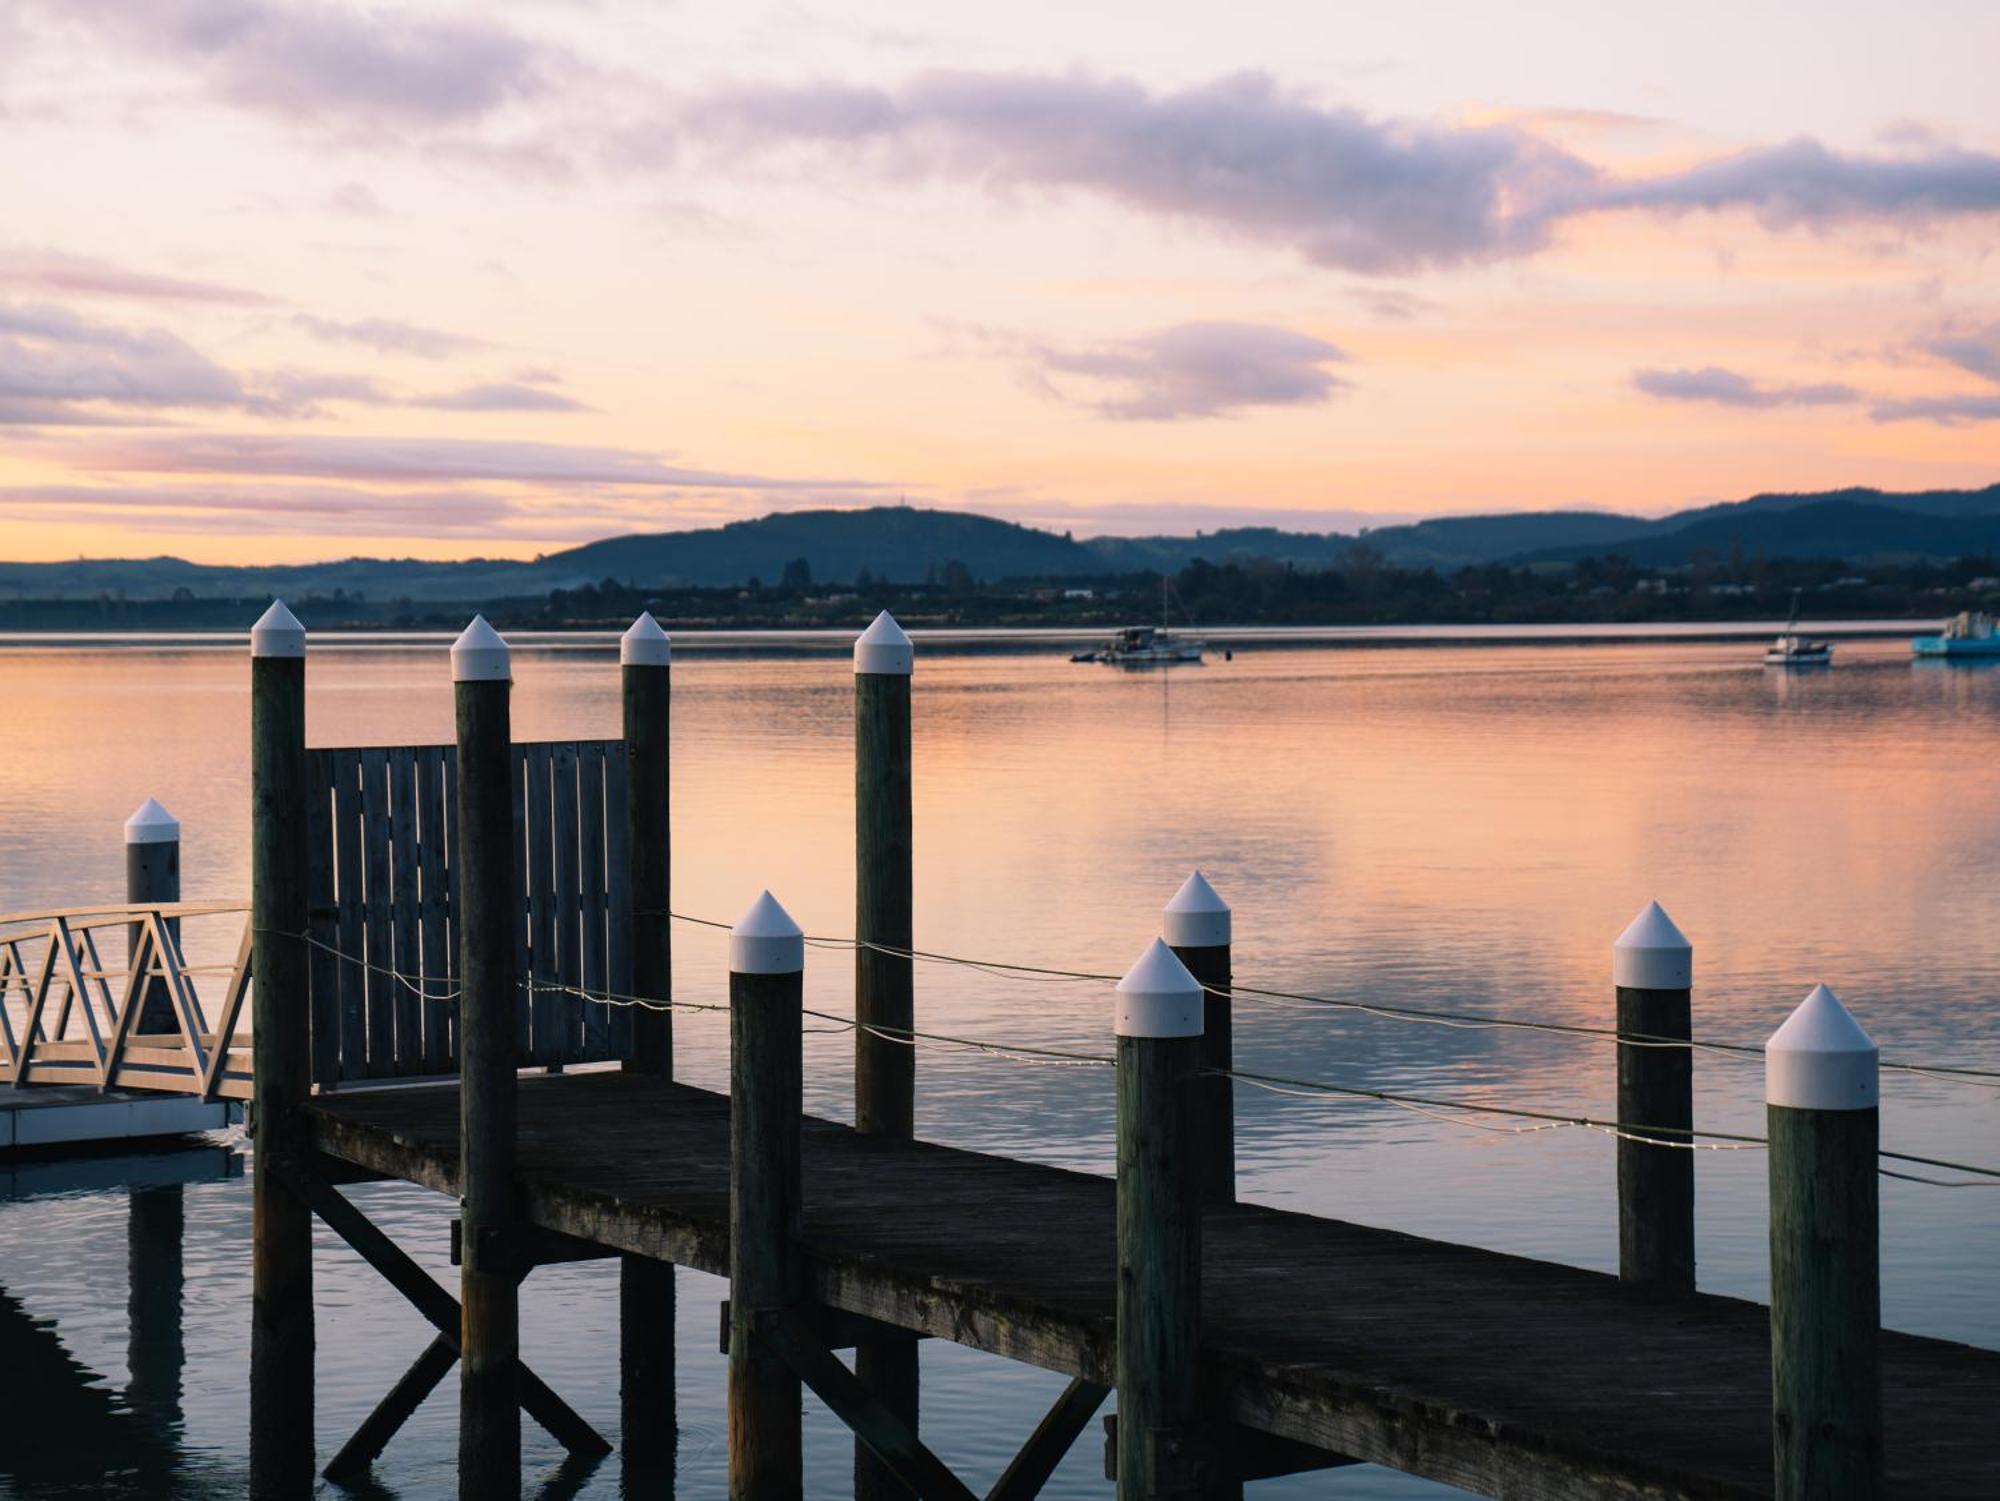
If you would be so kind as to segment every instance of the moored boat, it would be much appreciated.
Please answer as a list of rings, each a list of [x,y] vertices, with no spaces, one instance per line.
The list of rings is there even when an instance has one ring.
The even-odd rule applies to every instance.
[[[1990,659],[2000,658],[2000,636],[1996,636],[1994,618],[1984,611],[1966,611],[1955,616],[1938,635],[1913,638],[1911,645],[1914,654],[1919,657]]]
[[[1129,667],[1141,667],[1175,665],[1201,665],[1207,643],[1200,640],[1178,636],[1164,628],[1141,626],[1126,628],[1098,651],[1076,654],[1071,660]]]
[[[1797,629],[1799,610],[1799,594],[1795,591],[1790,615],[1784,631],[1778,635],[1764,657],[1766,666],[1800,668],[1831,665],[1832,643],[1798,634]]]

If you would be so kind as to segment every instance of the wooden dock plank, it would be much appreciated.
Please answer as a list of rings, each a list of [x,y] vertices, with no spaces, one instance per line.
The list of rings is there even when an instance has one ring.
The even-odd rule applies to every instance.
[[[393,1013],[395,1021],[394,1068],[399,1075],[424,1073],[420,988],[421,958],[418,923],[419,866],[415,751],[401,746],[388,752],[389,801],[392,853],[393,965],[404,980],[393,983]]]
[[[365,929],[367,1037],[365,1071],[369,1077],[383,1077],[395,1073],[395,999],[401,988],[389,972],[394,966],[391,873],[391,816],[387,750],[365,747],[360,753],[362,787],[361,800],[364,833]]]
[[[367,972],[359,960],[364,958],[363,929],[364,893],[362,845],[363,831],[359,766],[353,759],[343,758],[334,763],[334,841],[339,912],[338,921],[340,1016],[340,1079],[353,1079],[366,1077],[367,1031]]]
[[[1739,1299],[1648,1296],[1605,1275],[1257,1206],[1235,1206],[1205,1218],[1204,1363],[1215,1375],[1215,1410],[1252,1427],[1482,1492],[1536,1500],[1769,1496],[1768,1311]],[[810,1288],[828,1305],[1091,1380],[1111,1380],[1115,1205],[1109,1180],[922,1143],[902,1143],[808,1120],[804,1144],[805,1244]],[[524,1201],[534,1223],[625,1251],[723,1273],[727,1262],[728,1105],[725,1097],[632,1074],[591,1072],[521,1082],[519,1151]],[[2000,1353],[1893,1333],[1883,1339],[1891,1494],[1916,1498],[1992,1497],[2000,1482],[1988,1426],[2000,1403]],[[450,1085],[325,1098],[309,1106],[321,1150],[365,1167],[456,1193],[456,1089]]]

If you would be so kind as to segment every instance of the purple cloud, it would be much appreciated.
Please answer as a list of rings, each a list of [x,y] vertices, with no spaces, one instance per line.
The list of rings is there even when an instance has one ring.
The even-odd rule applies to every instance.
[[[2000,157],[1934,141],[1912,142],[1896,155],[1843,154],[1809,138],[1747,150],[1682,170],[1622,181],[1516,125],[1456,126],[1386,118],[1314,102],[1255,72],[1170,92],[1093,76],[933,72],[893,89],[818,84],[736,88],[687,102],[668,129],[628,133],[628,157],[650,166],[684,142],[706,140],[733,155],[801,148],[833,151],[898,177],[944,177],[1008,191],[1024,188],[1071,190],[1265,242],[1288,245],[1315,263],[1375,274],[1488,262],[1535,252],[1568,219],[1611,210],[1666,212],[1747,208],[1775,227],[1876,220],[1909,225],[2000,212]]]
[[[1337,345],[1280,327],[1230,322],[1189,322],[1130,339],[1081,349],[1039,348],[1031,356],[1046,386],[1073,400],[1052,377],[1079,377],[1099,393],[1082,399],[1096,411],[1116,419],[1158,421],[1226,416],[1250,407],[1312,404],[1324,401],[1347,384],[1324,368],[1347,358]]]
[[[1437,127],[1315,105],[1262,74],[1244,74],[1177,91],[1154,92],[1135,83],[1084,76],[942,72],[921,75],[898,91],[827,85],[738,89],[696,101],[681,116],[680,129],[738,151],[804,144],[872,154],[898,174],[951,176],[1002,189],[1040,187],[1088,191],[1130,206],[1296,247],[1315,263],[1379,272],[1480,261],[1531,250],[1544,243],[1549,222],[1538,206],[1559,195],[1583,194],[1596,179],[1595,168],[1510,127]]]
[[[543,385],[503,382],[475,385],[451,392],[415,399],[411,405],[439,410],[470,412],[533,412],[566,413],[585,412],[595,410]]]
[[[1673,173],[1598,188],[1574,205],[1578,210],[1629,208],[1664,210],[1750,209],[1772,226],[1825,226],[1844,221],[1878,219],[1915,223],[2000,211],[2000,156],[1943,146],[1896,156],[1869,156],[1837,152],[1815,140],[1803,138],[1779,145],[1752,149]]]
[[[1878,403],[1869,413],[1873,421],[1882,422],[1925,420],[1948,426],[1996,420],[2000,420],[2000,395],[1984,394],[1918,398]]]
[[[297,121],[367,127],[440,125],[479,119],[513,101],[541,94],[551,87],[567,61],[562,55],[486,19],[414,19],[400,11],[318,3],[275,4],[267,0],[72,0],[60,13],[94,28],[100,36],[150,59],[177,58],[205,74],[221,97],[247,108]]]
[[[370,318],[350,321],[330,319],[302,313],[294,315],[293,324],[324,342],[362,345],[385,354],[407,354],[429,359],[439,359],[488,347],[483,340],[392,319]]]
[[[241,407],[249,398],[239,379],[171,333],[160,329],[127,330],[87,320],[54,307],[0,305],[0,399],[51,412],[95,402],[116,408]]]
[[[148,301],[245,306],[268,305],[272,300],[262,294],[230,286],[139,271],[91,257],[54,251],[18,249],[0,252],[0,290],[35,296],[86,296]]]
[[[1775,385],[1759,382],[1746,375],[1717,366],[1708,366],[1697,369],[1652,369],[1637,371],[1631,379],[1635,388],[1646,394],[1663,399],[1706,402],[1743,409],[1836,405],[1861,401],[1861,393],[1849,385],[1834,383],[1794,385]]]
[[[1982,326],[1947,330],[1918,343],[1919,350],[1989,380],[2000,381],[2000,322]]]
[[[529,442],[364,436],[167,433],[149,433],[91,440],[76,456],[79,467],[157,474],[215,474],[313,478],[375,483],[495,482],[688,489],[749,489],[865,492],[883,488],[880,483],[848,479],[787,479],[669,465],[657,454],[624,449]]]

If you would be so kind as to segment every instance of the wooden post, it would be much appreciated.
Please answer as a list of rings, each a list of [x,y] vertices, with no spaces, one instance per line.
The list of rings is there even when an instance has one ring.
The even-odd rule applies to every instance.
[[[314,1340],[310,1210],[298,1185],[310,1153],[300,1109],[310,1089],[309,1003],[306,928],[305,630],[282,602],[274,602],[252,630],[251,727],[253,1014],[253,1267],[250,1441],[250,1492],[255,1501],[291,1501],[313,1492]]]
[[[1617,1029],[1617,1119],[1624,1124],[1660,1129],[1639,1133],[1681,1145],[1658,1146],[1621,1136],[1617,1144],[1620,1274],[1623,1281],[1672,1293],[1695,1292],[1694,1154],[1687,1146],[1693,1124],[1692,1049],[1624,1038],[1691,1039],[1692,946],[1657,902],[1649,903],[1615,942],[1613,962]]]
[[[1199,1489],[1201,1477],[1200,1401],[1197,1376],[1201,1248],[1200,1153],[1196,1130],[1196,1082],[1202,1054],[1203,989],[1163,942],[1157,940],[1117,985],[1115,1019],[1117,1042],[1117,1302],[1116,1306],[1117,1494],[1119,1501],[1146,1501]]]
[[[1819,985],[1766,1044],[1767,1133],[1769,1142],[1774,1501],[1874,1501],[1885,1494],[1880,1358],[1878,1053],[1874,1043],[1830,990]]]
[[[460,1163],[462,1236],[459,1494],[463,1501],[520,1496],[521,1486],[517,1253],[513,1178],[516,1146],[516,942],[520,913],[513,872],[514,817],[511,804],[510,651],[483,616],[475,618],[450,649],[456,701],[458,778],[457,877],[460,995]]]
[[[755,1335],[758,1316],[793,1307],[802,1297],[800,1132],[802,1109],[803,933],[767,890],[757,900],[731,933],[730,1340],[727,1371],[730,1501],[798,1501],[803,1493],[800,1380],[774,1351],[762,1346]]]
[[[185,1357],[183,1314],[184,1269],[183,1264],[184,1202],[182,1185],[172,1184],[131,1190],[128,1208],[128,1382],[125,1395],[128,1407],[161,1432],[174,1432],[181,1423],[182,1380]]]
[[[149,797],[125,822],[126,868],[126,900],[135,906],[175,903],[181,900],[181,825],[158,801]],[[140,995],[133,1031],[141,1034],[178,1033],[179,1028],[164,976],[148,981]],[[127,944],[128,962],[139,954],[143,924],[128,924]],[[177,941],[180,927],[178,918],[166,920],[165,929]]]
[[[1199,869],[1195,870],[1164,909],[1162,933],[1166,943],[1204,990],[1202,1064],[1204,1072],[1196,1082],[1198,1139],[1203,1202],[1223,1206],[1235,1202],[1233,1081],[1225,1075],[1233,1068],[1231,911]]]
[[[624,736],[629,765],[628,848],[635,995],[666,1001],[672,999],[670,765],[671,641],[649,613],[642,613],[620,640]],[[674,1268],[670,1263],[629,1255],[620,1258],[621,1447],[629,1471],[671,1472],[677,1443]],[[632,1048],[624,1069],[670,1080],[674,1063],[671,1013],[634,1007]]]
[[[914,1047],[865,1030],[870,1027],[905,1036],[914,1028],[913,967],[907,952],[913,945],[913,876],[911,698],[914,647],[890,613],[883,610],[854,644],[856,731],[856,1065],[856,1126],[861,1132],[910,1139],[914,1129]],[[857,1345],[854,1367],[863,1385],[916,1433],[919,1427],[919,1343],[913,1338],[896,1337]],[[855,1501],[901,1501],[912,1494],[858,1441],[854,1453]]]

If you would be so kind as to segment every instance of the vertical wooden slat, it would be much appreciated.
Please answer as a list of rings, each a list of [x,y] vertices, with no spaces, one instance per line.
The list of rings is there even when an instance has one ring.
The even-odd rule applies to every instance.
[[[426,997],[442,997],[454,988],[454,967],[447,944],[446,825],[442,803],[445,793],[442,756],[440,747],[421,747],[415,751],[416,799],[419,820],[418,849],[420,887],[418,900],[420,965]],[[442,1073],[450,1064],[446,1019],[449,1003],[443,999],[426,998],[421,1004],[422,1062],[425,1073]]]
[[[605,809],[607,896],[607,982],[610,990],[626,996],[635,993],[632,953],[633,924],[630,880],[628,804],[629,792],[629,762],[624,742],[610,742],[605,761]],[[607,1018],[612,1055],[623,1059],[632,1056],[634,1010],[629,1005],[612,1008]]]
[[[388,753],[389,804],[392,832],[393,964],[410,981],[395,984],[392,996],[395,1028],[392,1072],[406,1074],[422,1072],[421,1003],[418,987],[422,970],[417,915],[419,858],[416,807],[415,751],[411,748],[393,748]]]
[[[580,986],[594,996],[606,990],[606,941],[605,805],[604,782],[606,756],[604,742],[587,742],[577,746],[579,849],[581,884],[579,894]],[[593,1061],[610,1057],[607,1005],[597,1001],[579,1001],[582,1057]]]
[[[532,906],[539,898],[540,885],[531,874],[534,819],[531,764],[534,759],[532,745],[515,745],[513,762],[515,831],[513,838],[516,878],[517,966],[521,989],[517,1006],[517,1058],[524,1065],[530,1061],[532,985],[538,952]]]
[[[581,985],[581,882],[579,836],[578,749],[575,743],[558,743],[552,747],[553,846],[556,863],[551,891],[555,910],[557,972],[560,983],[572,991]],[[583,1003],[571,993],[551,997],[552,1048],[547,1062],[561,1063],[579,1057],[582,1036],[581,1015]]]
[[[364,957],[364,900],[359,758],[354,751],[337,751],[329,754],[334,796],[334,845],[336,857],[336,885],[340,1011],[340,1079],[366,1078],[366,972],[356,960]]]
[[[371,1078],[394,1073],[394,1006],[399,984],[386,973],[393,965],[390,838],[392,834],[389,802],[387,752],[371,747],[360,752],[365,874],[365,952],[368,961],[366,1071]]]
[[[340,987],[339,960],[328,950],[339,945],[335,900],[332,795],[332,764],[335,753],[316,749],[307,755],[307,814],[306,818],[308,931],[313,941],[308,951],[312,1083],[330,1085],[338,1082],[340,1053]]]
[[[453,977],[452,990],[459,989],[457,956],[458,948],[458,897],[459,875],[458,830],[458,774],[456,744],[444,747],[441,759],[444,785],[443,804],[445,836],[443,850],[446,865],[444,889],[447,924],[446,952]],[[446,1006],[447,1041],[446,1050],[451,1066],[455,1068],[458,1056],[458,1003],[455,999]]]
[[[545,745],[521,744],[514,746],[514,769],[527,799],[517,817],[522,821],[514,839],[515,873],[523,873],[520,888],[520,951],[522,955],[522,981],[537,981],[555,973],[548,963],[548,884],[548,870],[552,864],[548,850],[548,757]],[[542,1039],[534,1037],[534,1013],[546,1005],[535,988],[525,987],[520,998],[520,1062],[533,1064]]]
[[[555,921],[551,882],[554,869],[551,782],[551,747],[545,744],[524,745],[528,797],[526,850],[529,869],[529,942],[535,981],[552,983],[557,979]],[[545,1063],[554,1060],[550,1050],[555,1034],[554,995],[535,990],[530,1040],[522,1062]]]

